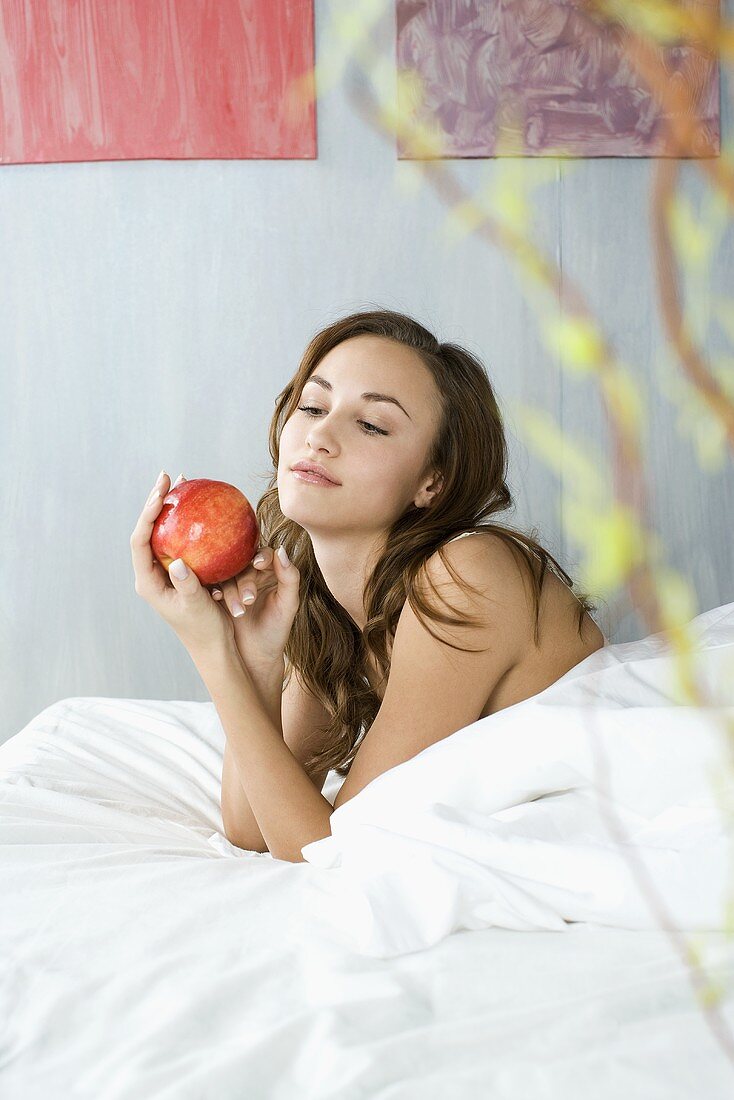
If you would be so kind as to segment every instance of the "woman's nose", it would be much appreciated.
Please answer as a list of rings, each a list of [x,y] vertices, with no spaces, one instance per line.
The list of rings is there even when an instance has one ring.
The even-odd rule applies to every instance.
[[[334,444],[320,440],[317,438],[313,438],[306,441],[306,447],[315,455],[322,451],[327,454],[333,454],[336,448]]]
[[[333,431],[331,427],[324,429],[320,426],[317,428],[311,428],[306,441],[307,445],[313,450],[317,450],[323,447],[327,449],[333,449]]]

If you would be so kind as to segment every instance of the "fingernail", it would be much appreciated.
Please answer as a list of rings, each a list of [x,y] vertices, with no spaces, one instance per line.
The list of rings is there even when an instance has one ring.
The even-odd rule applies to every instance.
[[[165,475],[166,471],[162,469],[159,474],[157,479],[156,480],[156,485],[160,484],[162,481]]]
[[[233,616],[239,617],[245,614],[245,609],[238,601],[234,601],[231,608]]]
[[[248,590],[243,595],[243,599],[244,603],[252,603],[255,599],[255,594]]]
[[[257,554],[253,560],[253,564],[258,565],[263,563],[265,559],[264,560],[264,555],[260,554]]]
[[[280,546],[277,551],[280,560],[283,566],[286,567],[290,565],[290,561],[287,555],[287,553],[284,547]]]
[[[161,495],[157,489],[154,489],[151,493],[146,503],[146,507],[151,506],[159,500]]]
[[[173,561],[169,567],[169,572],[178,579],[185,579],[188,575],[189,571],[183,560],[179,558]]]

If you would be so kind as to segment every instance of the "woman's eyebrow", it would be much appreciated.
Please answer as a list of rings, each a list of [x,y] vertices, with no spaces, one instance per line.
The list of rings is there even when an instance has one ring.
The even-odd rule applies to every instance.
[[[400,402],[395,397],[385,394],[373,392],[366,392],[361,394],[361,398],[368,401],[377,402],[386,402],[394,404],[402,410],[408,418],[412,420],[410,415]],[[332,391],[332,384],[323,377],[313,374],[306,380],[315,382],[328,391]]]

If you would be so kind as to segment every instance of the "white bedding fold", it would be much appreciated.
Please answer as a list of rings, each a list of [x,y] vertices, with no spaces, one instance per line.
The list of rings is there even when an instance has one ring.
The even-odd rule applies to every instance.
[[[631,929],[675,927],[692,930],[724,929],[732,835],[724,811],[734,792],[732,754],[727,752],[727,724],[734,741],[734,603],[699,615],[687,627],[695,648],[690,660],[706,706],[683,705],[676,654],[663,634],[600,649],[539,695],[468,726],[379,777],[331,816],[331,836],[303,847],[303,858],[326,873],[303,881],[310,913],[346,946],[361,953],[385,958],[425,948],[455,931],[495,926],[521,930],[562,930],[579,921]]]
[[[225,735],[211,702],[85,697],[58,700],[0,748],[0,1019],[0,1097],[46,1100],[49,1096],[219,1098],[253,1095],[352,1100],[371,1095],[411,1098],[541,1095],[616,1100],[621,1095],[674,1099],[725,1095],[732,1069],[710,1026],[734,1028],[731,998],[734,953],[725,932],[672,938],[664,929],[634,931],[568,920],[571,913],[617,912],[636,904],[595,808],[588,770],[596,759],[568,719],[595,683],[589,663],[570,671],[561,690],[520,705],[514,715],[543,715],[550,738],[530,737],[531,725],[504,711],[479,731],[470,727],[380,779],[333,814],[334,837],[311,848],[353,868],[352,889],[338,888],[341,868],[283,862],[235,848],[223,836],[219,799]],[[613,804],[682,899],[678,914],[705,926],[716,877],[706,870],[717,851],[704,841],[714,827],[705,754],[716,758],[717,741],[691,709],[667,705],[680,757],[659,759],[663,737],[630,739],[636,728],[664,734],[654,710],[666,702],[658,647],[648,641],[599,653],[605,714],[617,713],[626,748],[612,759]],[[712,684],[731,685],[732,607],[708,613],[702,665]],[[303,906],[332,890],[337,906],[323,928]],[[363,954],[402,954],[394,959],[360,957],[340,940],[360,942]],[[323,792],[332,803],[343,779],[332,771]],[[465,762],[475,758],[493,770],[487,781]],[[567,936],[509,929],[565,928]],[[502,751],[511,734],[525,739],[515,751]],[[478,931],[449,936],[474,921]]]

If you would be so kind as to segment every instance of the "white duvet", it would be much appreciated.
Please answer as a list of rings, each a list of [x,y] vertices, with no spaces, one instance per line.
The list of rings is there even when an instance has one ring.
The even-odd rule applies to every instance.
[[[314,863],[289,864],[233,847],[223,836],[219,803],[224,734],[211,702],[70,697],[46,707],[0,749],[0,1095],[3,1100],[243,1100],[310,1100],[473,1100],[482,1094],[503,1100],[529,1095],[568,1100],[681,1100],[729,1096],[734,1074],[732,1062],[734,947],[726,931],[722,869],[726,847],[708,766],[730,791],[731,766],[709,712],[670,703],[672,665],[655,638],[602,650],[542,695],[469,727],[382,777],[333,814],[334,836],[304,849]],[[641,893],[597,811],[598,758],[577,718],[594,697],[613,790],[608,799],[656,876],[657,894]],[[701,650],[695,664],[704,686],[731,715],[733,604],[695,619]],[[324,793],[333,801],[342,779],[331,772]],[[660,924],[645,906],[652,896],[663,902]]]
[[[687,627],[691,674],[702,705],[694,705],[681,693],[682,671],[668,637],[663,633],[597,651],[540,694],[468,726],[382,775],[331,815],[331,836],[303,847],[303,857],[331,875],[309,883],[309,911],[352,949],[383,958],[428,947],[456,930],[487,928],[566,930],[570,922],[588,922],[629,929],[673,926],[683,929],[723,929],[734,898],[734,881],[726,878],[734,860],[734,603],[698,615]]]

